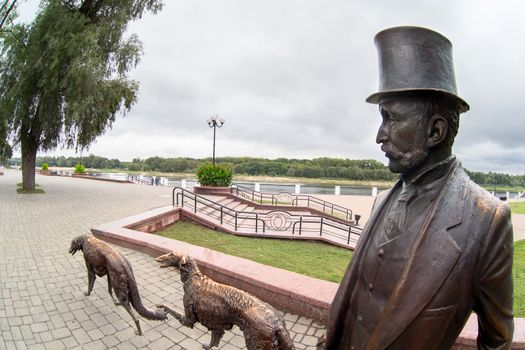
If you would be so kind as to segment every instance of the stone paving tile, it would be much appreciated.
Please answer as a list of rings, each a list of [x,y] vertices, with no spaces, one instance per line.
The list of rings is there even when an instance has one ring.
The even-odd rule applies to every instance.
[[[78,235],[88,233],[91,227],[171,203],[171,189],[127,184],[120,184],[71,178],[37,176],[36,180],[47,193],[43,195],[20,195],[16,193],[16,183],[21,182],[21,172],[7,171],[0,178],[0,287],[0,349],[155,349],[202,349],[202,344],[210,341],[211,333],[199,324],[192,329],[182,326],[171,316],[167,322],[151,321],[139,318],[144,336],[136,336],[134,323],[123,307],[115,306],[107,292],[107,278],[97,278],[92,294],[88,298],[83,294],[87,289],[87,274],[81,252],[73,256],[67,253],[71,240]],[[153,308],[156,303],[165,302],[182,310],[183,291],[179,275],[173,271],[161,270],[150,256],[125,248],[117,247],[132,265],[144,305]],[[306,318],[286,313],[283,317],[298,349],[315,349],[315,340],[325,332],[324,327]],[[232,350],[245,348],[242,332],[235,327],[224,335],[218,348]]]

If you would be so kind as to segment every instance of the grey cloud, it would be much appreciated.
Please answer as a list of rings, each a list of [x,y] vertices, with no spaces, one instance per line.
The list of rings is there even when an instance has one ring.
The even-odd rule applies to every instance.
[[[373,39],[378,30],[397,25],[420,25],[439,31],[452,41],[459,94],[471,104],[471,111],[463,115],[455,149],[466,167],[481,170],[506,169],[510,172],[523,171],[524,135],[522,104],[525,78],[523,66],[525,47],[522,43],[525,32],[521,16],[525,7],[520,0],[502,2],[406,0],[393,2],[374,0],[365,1],[257,0],[247,2],[240,0],[204,1],[166,1],[165,9],[156,16],[148,15],[131,25],[128,31],[137,33],[144,44],[144,57],[131,77],[140,81],[140,99],[126,118],[117,120],[112,131],[101,138],[93,149],[107,157],[119,157],[117,149],[108,138],[115,137],[123,141],[137,139],[137,133],[141,134],[142,150],[154,152],[160,156],[209,154],[211,134],[205,119],[215,112],[226,119],[226,125],[217,133],[221,154],[273,157],[306,157],[329,156],[385,160],[375,141],[375,133],[379,123],[378,107],[364,103],[365,98],[377,89],[378,81],[377,57]],[[157,136],[165,145],[150,147]],[[196,144],[180,146],[176,140],[185,140]]]

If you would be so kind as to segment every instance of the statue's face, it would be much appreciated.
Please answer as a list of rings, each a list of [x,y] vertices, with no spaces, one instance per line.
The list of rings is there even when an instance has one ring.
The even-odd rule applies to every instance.
[[[409,174],[420,167],[428,157],[429,151],[428,147],[426,146],[428,117],[424,116],[420,117],[422,112],[422,104],[413,98],[398,96],[382,100],[379,107],[382,118],[382,122],[377,133],[376,142],[382,144],[381,149],[389,160],[388,168],[394,173]]]

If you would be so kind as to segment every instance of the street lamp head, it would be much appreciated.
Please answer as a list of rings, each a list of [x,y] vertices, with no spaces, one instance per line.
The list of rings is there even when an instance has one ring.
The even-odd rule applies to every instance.
[[[225,123],[225,119],[224,118],[220,118],[219,121],[219,122],[221,125]]]

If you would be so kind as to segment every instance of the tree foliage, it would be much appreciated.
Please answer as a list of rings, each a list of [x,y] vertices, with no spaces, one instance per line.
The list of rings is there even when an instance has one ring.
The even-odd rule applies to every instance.
[[[16,0],[3,0],[5,1],[0,1],[0,31],[5,26],[9,26],[11,23],[15,15],[17,2]]]
[[[30,25],[18,24],[3,32],[0,38],[2,46],[0,54],[0,113],[8,118],[8,128],[15,143],[20,144],[22,153],[24,190],[34,188],[34,169],[37,150],[52,150],[60,145],[68,148],[85,149],[111,126],[118,114],[125,114],[137,100],[138,83],[128,78],[129,71],[137,65],[142,51],[141,44],[136,35],[123,38],[129,21],[140,18],[145,11],[157,12],[162,6],[161,0],[43,0],[40,13]]]

